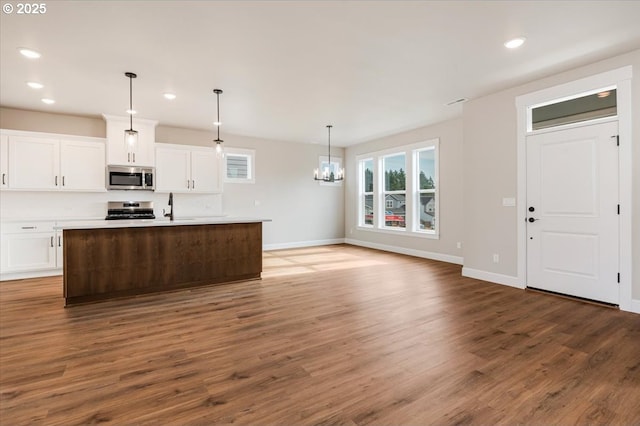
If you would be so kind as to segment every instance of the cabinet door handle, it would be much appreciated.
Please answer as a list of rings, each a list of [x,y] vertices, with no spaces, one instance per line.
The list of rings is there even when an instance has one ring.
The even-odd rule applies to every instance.
[[[189,190],[190,186],[190,180],[187,180],[187,187]]]
[[[6,175],[6,173],[3,173],[2,176],[2,185],[5,185],[6,183],[5,179]]]
[[[38,227],[34,226],[22,226],[21,229],[35,229]]]
[[[52,236],[51,235],[50,240],[51,247],[54,247],[54,237]]]
[[[61,236],[58,236],[58,247],[61,247]]]
[[[55,176],[55,186],[58,186],[58,176]]]
[[[65,186],[65,176],[62,176],[62,186]]]
[[[132,153],[133,163],[137,162],[136,161],[135,158],[135,153],[136,152]]]
[[[195,180],[192,180],[192,189],[195,189]]]
[[[128,153],[128,162],[131,162],[131,153]]]

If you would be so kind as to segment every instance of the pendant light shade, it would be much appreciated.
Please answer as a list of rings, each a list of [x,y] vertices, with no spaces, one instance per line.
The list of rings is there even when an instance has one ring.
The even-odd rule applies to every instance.
[[[214,124],[217,128],[217,136],[214,141],[216,144],[216,151],[219,155],[222,154],[222,144],[224,141],[220,139],[220,128],[221,124],[220,117],[220,111],[219,96],[224,92],[220,89],[214,89],[213,91],[217,97],[217,118]]]
[[[314,180],[319,181],[329,182],[333,182],[342,181],[344,178],[344,169],[342,168],[332,171],[331,154],[331,131],[332,125],[327,125],[328,133],[328,159],[327,166],[321,172],[317,169],[314,170]]]
[[[130,81],[130,101],[129,108],[128,112],[130,116],[130,128],[124,131],[124,140],[125,146],[127,150],[131,150],[135,148],[137,144],[138,138],[138,132],[133,129],[132,122],[133,115],[134,111],[132,105],[132,80],[138,76],[134,73],[130,72],[126,72],[125,75]]]

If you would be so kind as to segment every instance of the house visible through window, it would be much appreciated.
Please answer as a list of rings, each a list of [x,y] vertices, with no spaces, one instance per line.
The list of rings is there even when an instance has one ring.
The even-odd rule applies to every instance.
[[[225,155],[225,182],[236,183],[255,183],[254,170],[254,165],[255,151],[251,150],[235,148],[227,148]]]
[[[420,143],[358,156],[359,182],[358,226],[364,229],[385,232],[402,232],[410,235],[430,237],[438,237],[438,154],[439,140],[435,139]]]

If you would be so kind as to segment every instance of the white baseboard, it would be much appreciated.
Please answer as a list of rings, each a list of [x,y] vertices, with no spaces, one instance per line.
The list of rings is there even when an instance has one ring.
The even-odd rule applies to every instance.
[[[348,244],[370,248],[385,251],[408,255],[423,258],[457,264],[462,265],[464,261],[462,257],[439,253],[418,250],[395,246],[373,243],[347,238],[344,242]]]
[[[10,273],[0,273],[0,281],[16,280],[21,279],[37,278],[42,277],[63,275],[63,269],[57,269],[53,270],[37,271],[33,271]]]
[[[629,309],[623,309],[626,311],[638,314],[640,314],[640,300],[638,299],[631,299],[631,303],[630,304]]]
[[[518,281],[517,277],[500,274],[466,267],[462,267],[462,276],[473,278],[494,283],[500,284],[517,288],[524,289],[524,286],[520,285]]]
[[[317,240],[297,242],[285,243],[271,244],[267,244],[263,245],[263,250],[265,251],[286,249],[297,248],[301,248],[326,245],[341,244],[345,243],[345,239],[341,238],[333,239]]]

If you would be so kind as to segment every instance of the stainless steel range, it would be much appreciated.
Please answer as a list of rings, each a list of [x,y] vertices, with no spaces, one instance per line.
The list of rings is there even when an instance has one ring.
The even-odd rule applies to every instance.
[[[109,201],[106,220],[141,219],[155,219],[155,216],[153,212],[153,202],[149,201],[128,201],[120,202],[122,201],[115,202]]]

